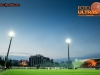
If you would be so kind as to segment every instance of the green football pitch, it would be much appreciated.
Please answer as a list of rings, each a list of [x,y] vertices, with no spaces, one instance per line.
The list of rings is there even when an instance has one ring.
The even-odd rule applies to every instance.
[[[9,70],[5,70],[7,71],[0,72],[0,75],[100,75],[100,70],[45,70],[39,69],[41,70],[36,70],[32,69],[34,70],[30,69],[13,69]]]

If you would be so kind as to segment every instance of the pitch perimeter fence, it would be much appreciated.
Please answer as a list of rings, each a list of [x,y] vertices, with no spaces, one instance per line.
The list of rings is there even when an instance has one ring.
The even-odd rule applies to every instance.
[[[41,67],[38,69],[57,69],[55,70],[64,69],[69,69],[65,67]],[[37,67],[18,67],[14,66],[10,69],[37,69]],[[100,70],[100,68],[73,68],[71,69],[83,70],[96,70],[94,69],[99,70]]]

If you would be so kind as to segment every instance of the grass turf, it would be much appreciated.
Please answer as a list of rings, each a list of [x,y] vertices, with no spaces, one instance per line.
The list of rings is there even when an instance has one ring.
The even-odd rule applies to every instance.
[[[34,70],[30,69],[25,70],[27,69],[11,69],[13,70],[8,70],[4,73],[0,75],[100,75],[100,70],[45,70],[39,69],[41,70],[36,70],[32,69]]]

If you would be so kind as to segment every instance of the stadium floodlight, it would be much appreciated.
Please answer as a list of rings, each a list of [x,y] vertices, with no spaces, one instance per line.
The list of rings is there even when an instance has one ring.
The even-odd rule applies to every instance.
[[[66,39],[66,43],[69,44],[71,43],[71,40],[70,39]]]
[[[70,39],[66,39],[66,44],[68,44],[68,64],[70,64],[70,60],[69,51],[69,45],[71,42],[71,40]]]
[[[8,58],[8,56],[11,44],[12,40],[12,39],[14,36],[15,35],[13,31],[9,32],[10,41],[7,53],[7,56],[5,58],[5,66],[4,64],[5,68],[6,70],[6,65]]]
[[[9,37],[13,38],[15,35],[13,31],[9,32]]]

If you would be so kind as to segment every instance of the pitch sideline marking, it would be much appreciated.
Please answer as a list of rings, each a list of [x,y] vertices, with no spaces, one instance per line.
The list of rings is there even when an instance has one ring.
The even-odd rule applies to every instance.
[[[4,72],[0,75],[2,75],[6,72],[8,71],[8,70]]]

